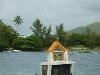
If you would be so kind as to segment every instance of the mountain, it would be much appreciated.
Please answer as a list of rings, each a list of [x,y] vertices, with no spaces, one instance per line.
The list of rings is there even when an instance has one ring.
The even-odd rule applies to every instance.
[[[69,33],[85,33],[87,28],[87,26],[91,29],[92,32],[96,32],[95,33],[100,35],[100,22],[96,22],[94,23],[93,23],[89,25],[85,26],[81,27],[78,27],[69,31]]]

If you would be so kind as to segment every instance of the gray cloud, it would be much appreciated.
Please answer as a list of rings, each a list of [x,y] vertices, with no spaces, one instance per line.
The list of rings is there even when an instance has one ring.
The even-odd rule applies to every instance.
[[[53,26],[52,29],[53,27],[53,32],[55,31],[54,26],[60,24],[62,22],[64,23],[65,29],[66,30],[68,30],[79,26],[83,26],[91,23],[96,21],[100,21],[100,13],[99,15],[100,11],[100,0],[0,0],[0,17],[4,19],[7,23],[9,23],[14,26],[15,29],[14,23],[12,23],[13,18],[17,15],[21,15],[24,21],[24,22],[20,28],[19,31],[21,34],[25,34],[26,35],[31,33],[30,29],[29,28],[32,24],[32,23],[37,17],[41,20],[43,24],[47,25],[47,26],[51,24]],[[24,27],[24,32],[23,30]]]

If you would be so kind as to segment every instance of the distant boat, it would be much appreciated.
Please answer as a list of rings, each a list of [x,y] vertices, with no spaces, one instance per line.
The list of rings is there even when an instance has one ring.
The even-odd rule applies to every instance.
[[[12,52],[21,52],[21,50],[12,50]]]

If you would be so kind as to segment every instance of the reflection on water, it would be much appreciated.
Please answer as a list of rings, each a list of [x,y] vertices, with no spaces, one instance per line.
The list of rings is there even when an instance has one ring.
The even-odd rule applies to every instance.
[[[17,52],[19,53],[15,52],[1,52],[0,55],[0,75],[31,75],[40,74],[40,63],[46,61],[47,61],[47,54],[44,52]],[[69,60],[72,60],[76,62],[75,69],[75,75],[100,75],[100,52],[96,52],[84,53],[74,52],[70,52],[69,55]]]

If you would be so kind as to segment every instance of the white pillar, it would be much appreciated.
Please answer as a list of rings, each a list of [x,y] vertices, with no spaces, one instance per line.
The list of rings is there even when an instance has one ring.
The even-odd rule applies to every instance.
[[[71,66],[71,71],[72,75],[74,74],[74,70],[75,64],[74,62]]]
[[[48,61],[52,62],[53,61],[54,61],[53,57],[53,53],[51,51],[48,55]]]
[[[67,61],[68,61],[68,51],[65,51],[64,56],[64,60]]]
[[[51,65],[48,65],[47,75],[51,75],[51,71],[52,67]]]

